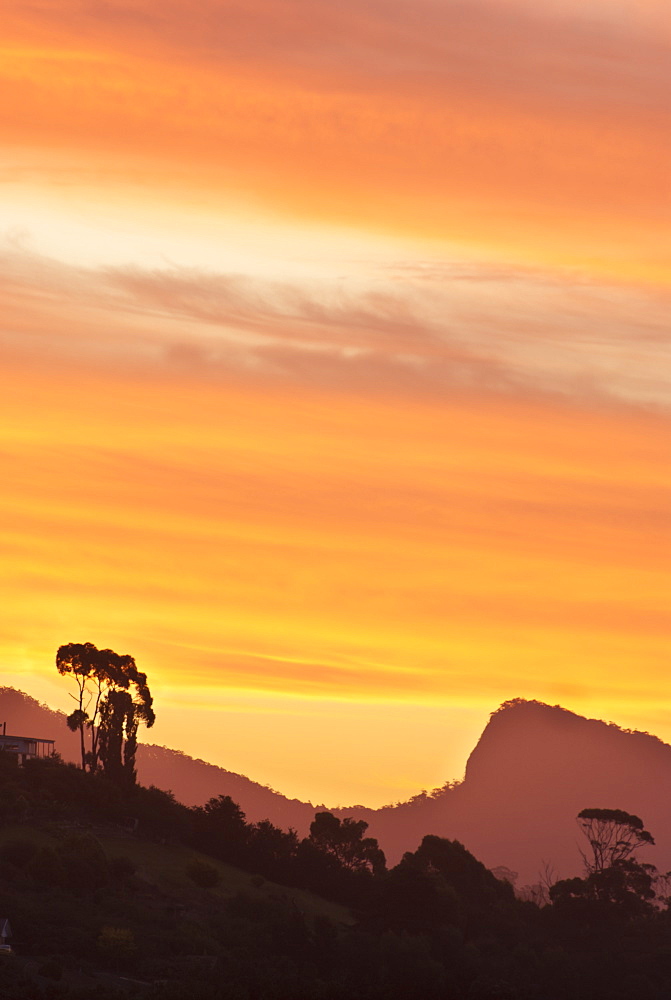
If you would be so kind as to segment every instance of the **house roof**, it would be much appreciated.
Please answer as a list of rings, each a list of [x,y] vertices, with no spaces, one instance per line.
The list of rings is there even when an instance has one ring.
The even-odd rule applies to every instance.
[[[6,734],[0,734],[0,742],[18,740],[25,742],[31,742],[52,744],[56,741],[37,737],[22,736]]]

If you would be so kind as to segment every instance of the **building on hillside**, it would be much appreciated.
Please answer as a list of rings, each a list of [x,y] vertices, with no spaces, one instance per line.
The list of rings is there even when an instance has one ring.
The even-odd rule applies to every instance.
[[[19,766],[25,759],[51,757],[54,752],[54,740],[31,737],[6,735],[6,723],[3,723],[0,738],[0,752],[10,753],[17,756]]]

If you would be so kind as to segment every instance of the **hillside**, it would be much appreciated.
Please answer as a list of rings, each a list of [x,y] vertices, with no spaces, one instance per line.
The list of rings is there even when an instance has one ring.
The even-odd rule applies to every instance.
[[[492,717],[469,758],[463,784],[378,810],[357,807],[332,811],[365,819],[393,864],[406,850],[414,850],[427,832],[460,840],[489,867],[504,865],[519,873],[518,885],[535,881],[544,862],[551,862],[558,877],[578,873],[580,864],[575,816],[584,807],[620,808],[641,816],[658,843],[644,857],[665,871],[671,867],[671,747],[649,734],[627,732],[611,724],[584,718],[564,709],[535,702],[518,700],[504,704]],[[247,778],[165,748],[143,745],[138,752],[139,781],[173,791],[180,801],[195,805],[216,794],[228,794],[240,804],[251,822],[266,818],[283,827],[293,826],[303,835],[314,815],[315,806],[287,798]],[[6,688],[0,690],[0,719],[7,718],[12,728],[29,728],[31,734],[55,738],[65,759],[76,759],[76,740],[66,729],[62,713],[51,712],[26,695]]]
[[[573,1000],[576,977],[599,988],[580,992],[586,1000],[641,1000],[641,972],[648,957],[652,930],[657,950],[666,945],[669,921],[632,892],[624,900],[642,913],[635,950],[627,949],[619,966],[609,963],[604,993],[604,945],[612,952],[612,932],[586,954],[572,943],[574,907],[558,905],[548,920],[535,905],[522,902],[459,842],[430,836],[396,868],[361,867],[362,853],[335,853],[343,845],[331,816],[320,835],[300,842],[270,825],[246,826],[229,798],[203,809],[188,809],[162,791],[84,771],[55,759],[33,760],[20,767],[12,753],[0,755],[0,916],[12,943],[0,951],[0,996],[6,1000],[180,1000],[446,1000]],[[611,914],[615,925],[631,939],[631,922],[617,901]],[[662,992],[642,996],[668,996],[669,976],[663,966],[654,977]],[[637,992],[615,993],[611,988],[629,973]],[[563,939],[569,943],[558,984],[556,955]]]
[[[249,822],[255,822],[271,817],[273,822],[286,828],[292,826],[304,835],[314,817],[315,806],[288,798],[273,790],[244,776],[168,748],[140,742],[136,758],[138,781],[147,786],[153,785],[173,792],[178,800],[186,805],[199,805],[216,795],[227,794],[240,804]],[[65,723],[65,713],[50,709],[25,693],[3,686],[0,690],[0,722],[7,720],[7,731],[19,735],[38,736],[56,741],[57,749],[65,761],[79,762],[79,746],[77,734],[70,732]]]
[[[95,827],[95,839],[102,847],[106,857],[129,859],[135,873],[127,880],[133,889],[135,903],[144,896],[160,901],[166,911],[176,908],[188,912],[197,923],[206,919],[208,910],[213,906],[221,906],[242,893],[262,906],[266,903],[278,904],[290,911],[298,911],[311,921],[323,916],[339,924],[352,924],[352,916],[345,907],[300,888],[277,884],[176,842],[161,843],[155,839],[135,835],[115,827]],[[79,824],[45,824],[41,826],[32,823],[0,826],[0,854],[4,845],[12,842],[33,843],[39,848],[56,848],[70,832],[80,833]],[[188,876],[188,868],[195,863],[205,863],[215,869],[219,877],[217,884],[206,889],[198,887]]]
[[[122,807],[162,797],[142,789],[129,789],[126,801],[117,790],[70,768],[40,761],[19,770],[7,755],[0,769],[0,912],[10,920],[12,953],[0,953],[0,996],[9,1000],[89,1000],[92,995],[104,1000],[140,997],[150,1000],[198,1000],[213,997],[212,980],[228,983],[230,1000],[249,996],[255,989],[265,995],[280,978],[287,993],[300,978],[306,991],[315,974],[308,958],[320,955],[320,934],[336,938],[355,923],[351,912],[343,906],[295,886],[280,885],[194,849],[176,836],[185,809],[164,798],[160,823],[137,817],[133,829],[110,818],[106,799]],[[79,805],[74,805],[71,794],[76,787],[85,792]]]

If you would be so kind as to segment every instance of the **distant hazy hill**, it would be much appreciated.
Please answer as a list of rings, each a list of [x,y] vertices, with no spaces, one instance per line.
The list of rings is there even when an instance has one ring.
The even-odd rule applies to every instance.
[[[200,805],[211,797],[221,794],[230,795],[243,809],[250,823],[269,818],[284,828],[291,826],[306,834],[315,812],[313,805],[288,798],[246,777],[174,750],[149,744],[139,744],[136,761],[139,782],[144,785],[153,785],[173,792],[178,800],[188,805]],[[66,761],[79,762],[79,736],[67,729],[65,713],[49,709],[30,696],[13,688],[1,687],[0,692],[0,724],[6,720],[8,733],[56,740],[56,749]]]
[[[581,838],[574,817],[584,807],[619,808],[640,815],[659,845],[640,855],[664,870],[671,868],[671,747],[650,734],[626,732],[613,725],[583,718],[559,707],[518,700],[507,703],[494,713],[469,759],[464,782],[455,788],[446,788],[429,796],[419,795],[408,802],[375,810],[357,806],[333,811],[366,819],[392,863],[406,850],[415,850],[424,834],[431,833],[459,840],[489,867],[505,865],[519,873],[518,885],[535,880],[544,860],[554,864],[558,878],[580,871],[578,844]],[[305,834],[316,806],[290,799],[240,775],[162,747],[141,744],[138,754],[138,780],[170,790],[185,804],[197,804],[216,794],[230,794],[242,807],[250,821],[267,818],[284,827],[293,826]],[[6,718],[9,732],[54,738],[65,759],[77,760],[77,739],[65,726],[63,714],[51,711],[28,696],[7,687],[0,690],[0,721]]]
[[[587,719],[563,709],[531,701],[518,700],[504,704],[491,718],[468,761],[462,785],[400,806],[361,813],[370,823],[370,834],[377,837],[392,857],[416,843],[424,831],[460,840],[489,867],[505,865],[519,873],[518,885],[535,881],[544,861],[553,863],[558,877],[580,873],[581,863],[578,846],[583,839],[574,819],[584,807],[620,808],[640,816],[656,840],[657,846],[642,851],[640,857],[665,871],[671,867],[671,747],[650,734],[626,731],[601,721]]]

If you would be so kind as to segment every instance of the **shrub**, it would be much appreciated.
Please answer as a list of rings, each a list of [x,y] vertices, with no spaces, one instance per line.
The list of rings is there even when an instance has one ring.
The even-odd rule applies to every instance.
[[[220,880],[220,875],[217,869],[209,863],[197,860],[192,863],[187,867],[186,872],[188,876],[194,883],[202,888],[212,888],[219,884]]]

